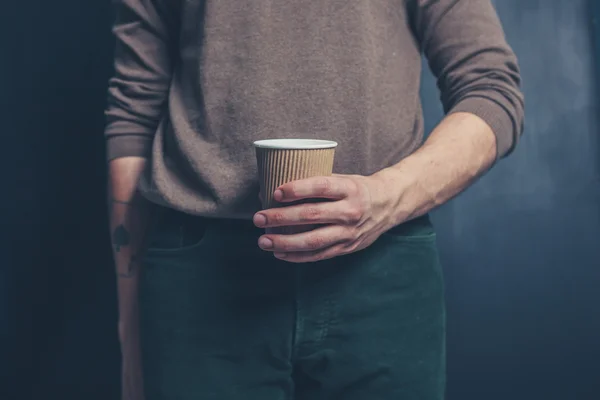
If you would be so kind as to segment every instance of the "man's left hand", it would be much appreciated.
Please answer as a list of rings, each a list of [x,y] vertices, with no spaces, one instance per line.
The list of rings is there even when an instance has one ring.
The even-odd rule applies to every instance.
[[[385,188],[385,183],[374,175],[367,177],[355,175],[335,175],[328,177],[315,177],[284,184],[277,189],[274,195],[276,202],[287,203],[313,199],[323,199],[329,201],[297,204],[261,211],[255,215],[253,220],[256,227],[265,228],[305,225],[317,225],[315,229],[302,233],[288,235],[274,234],[265,234],[259,238],[259,247],[266,251],[273,252],[276,258],[295,263],[315,262],[358,251],[368,247],[384,232],[391,228],[394,224],[391,207],[392,202]]]

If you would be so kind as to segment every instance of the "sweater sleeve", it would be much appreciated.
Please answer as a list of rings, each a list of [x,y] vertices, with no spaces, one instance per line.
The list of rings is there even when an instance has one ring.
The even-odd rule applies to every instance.
[[[520,86],[520,73],[515,54],[505,40],[504,33],[496,12],[490,0],[413,0],[412,9],[414,30],[433,73],[437,78],[445,113],[468,112],[481,117],[492,129],[495,135],[497,144],[497,159],[508,155],[514,148],[523,130],[524,112],[524,101]]]
[[[148,157],[157,127],[164,114],[171,80],[172,68],[172,54],[176,37],[176,1],[160,0],[116,0],[116,20],[113,30],[116,40],[114,74],[109,83],[105,133],[108,159],[131,156]]]

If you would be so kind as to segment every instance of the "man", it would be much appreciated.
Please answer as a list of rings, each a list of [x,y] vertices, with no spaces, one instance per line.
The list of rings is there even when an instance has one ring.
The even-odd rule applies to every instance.
[[[117,39],[115,76],[110,83],[106,133],[110,174],[111,224],[118,279],[124,398],[169,399],[311,399],[378,399],[443,399],[445,368],[443,282],[428,212],[458,194],[513,149],[522,130],[523,106],[517,63],[489,0],[186,0],[120,0],[114,31]],[[334,175],[284,184],[274,193],[282,208],[260,211],[253,141],[273,138],[325,139],[338,141]],[[421,56],[424,52],[437,79],[447,115],[424,143],[419,89]],[[317,224],[313,231],[291,235],[264,234],[266,227]],[[300,204],[295,201],[315,198],[330,200]]]

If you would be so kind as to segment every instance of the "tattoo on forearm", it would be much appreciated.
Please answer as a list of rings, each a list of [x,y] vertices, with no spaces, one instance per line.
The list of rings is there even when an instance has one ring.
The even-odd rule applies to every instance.
[[[115,252],[120,252],[121,248],[130,245],[130,237],[129,233],[122,223],[114,229],[112,237],[112,241]]]
[[[122,278],[129,278],[134,277],[137,271],[137,266],[139,261],[139,257],[137,255],[133,255],[130,259],[129,264],[128,262],[127,270],[123,272],[118,272],[118,276]]]

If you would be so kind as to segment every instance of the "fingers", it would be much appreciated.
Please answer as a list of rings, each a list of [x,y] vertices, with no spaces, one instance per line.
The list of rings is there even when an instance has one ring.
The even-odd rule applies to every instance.
[[[353,225],[357,224],[362,219],[362,211],[359,207],[354,207],[349,203],[342,201],[336,202],[309,203],[261,211],[254,216],[253,221],[256,226],[260,228],[269,228],[286,226],[307,225],[332,224]]]
[[[312,263],[326,260],[350,253],[349,246],[342,244],[338,244],[320,251],[308,252],[284,253],[275,253],[275,257],[290,263]]]
[[[339,244],[349,243],[352,239],[352,235],[350,229],[339,225],[330,225],[307,232],[290,235],[283,235],[267,234],[260,237],[258,243],[259,247],[264,250],[272,252],[279,256],[284,253],[288,254],[298,252],[316,252],[330,247]]]
[[[279,202],[292,202],[300,200],[315,198],[321,198],[333,200],[339,200],[344,199],[352,195],[356,190],[356,185],[352,180],[347,179],[340,175],[334,176],[309,178],[284,184],[277,189],[274,194],[274,199]]]
[[[274,193],[274,199],[280,203],[302,203],[259,211],[253,218],[254,224],[260,228],[273,228],[291,226],[303,226],[312,225],[321,227],[306,232],[289,235],[265,234],[259,240],[259,247],[266,251],[273,252],[275,257],[294,263],[302,263],[319,261],[356,251],[358,247],[357,243],[362,243],[364,234],[359,234],[369,216],[370,198],[361,180],[345,175],[336,175],[327,177],[318,177],[295,181],[280,186]],[[332,201],[324,202],[302,202],[311,199],[326,199]]]

